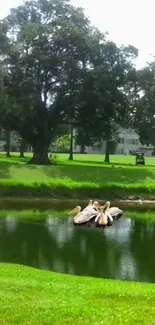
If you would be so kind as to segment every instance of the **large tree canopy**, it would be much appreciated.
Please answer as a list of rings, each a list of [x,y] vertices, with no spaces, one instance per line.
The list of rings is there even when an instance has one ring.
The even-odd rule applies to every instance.
[[[106,40],[105,36],[96,29],[92,27],[80,8],[75,8],[66,0],[34,0],[25,2],[20,6],[11,10],[10,15],[0,22],[0,38],[3,42],[3,50],[0,54],[3,70],[3,87],[0,107],[3,126],[9,130],[16,130],[24,140],[33,147],[33,154],[32,163],[43,164],[49,163],[48,156],[49,146],[60,126],[66,123],[74,124],[74,127],[80,127],[84,135],[85,141],[91,143],[93,139],[98,140],[103,139],[110,142],[118,125],[125,125],[133,111],[135,94],[136,72],[132,63],[137,54],[137,50],[131,46],[118,48],[115,43]]]
[[[79,124],[82,120],[84,125],[83,133],[88,136],[83,138],[83,145],[89,143],[88,139],[92,140],[92,130],[93,132],[93,139],[96,141],[106,140],[107,144],[116,137],[117,139],[117,130],[121,127],[128,126],[134,110],[137,91],[136,92],[137,80],[136,69],[134,68],[133,61],[138,55],[137,49],[131,46],[118,48],[113,42],[101,42],[97,50],[95,47],[95,53],[92,53],[92,61],[94,65],[94,68],[89,70],[85,76],[83,90],[83,99],[79,113]],[[106,158],[107,162],[110,158]]]
[[[139,98],[137,101],[135,109],[135,116],[134,114],[135,120],[134,119],[135,124],[135,127],[140,137],[140,139],[142,144],[147,144],[147,145],[151,144],[155,146],[155,61],[150,64],[138,72],[138,84]]]
[[[15,9],[11,9],[11,14],[2,22],[7,26],[11,40],[12,49],[10,53],[6,53],[3,63],[5,67],[5,76],[4,80],[5,88],[10,100],[12,118],[10,120],[10,127],[18,131],[25,140],[32,145],[34,152],[33,162],[45,163],[49,161],[47,155],[49,145],[57,127],[75,104],[76,102],[76,95],[81,85],[83,77],[83,65],[86,68],[89,61],[90,45],[92,36],[88,21],[85,17],[81,9],[75,9],[65,0],[57,0],[53,1],[41,0],[37,1],[29,1]]]

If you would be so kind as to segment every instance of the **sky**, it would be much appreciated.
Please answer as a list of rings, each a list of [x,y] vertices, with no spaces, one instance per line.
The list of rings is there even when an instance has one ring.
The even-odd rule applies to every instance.
[[[139,68],[143,67],[148,62],[152,60],[155,55],[155,39],[154,35],[155,27],[155,21],[154,17],[155,11],[155,0],[71,0],[71,3],[77,7],[78,6],[83,7],[85,11],[86,16],[88,16],[91,22],[91,24],[99,28],[99,29],[104,32],[108,30],[109,34],[108,38],[115,42],[118,46],[122,44],[126,45],[130,44],[133,45],[139,49],[139,55],[136,66]],[[4,17],[8,14],[11,7],[15,7],[21,4],[23,0],[5,0],[1,6],[0,13],[0,19]]]

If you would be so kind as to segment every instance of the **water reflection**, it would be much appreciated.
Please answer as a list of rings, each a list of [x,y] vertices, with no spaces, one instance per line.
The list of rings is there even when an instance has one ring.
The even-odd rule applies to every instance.
[[[107,278],[153,282],[155,282],[155,254],[153,249],[155,246],[155,225],[147,222],[138,222],[134,221],[129,218],[122,218],[115,222],[112,227],[103,229],[91,227],[74,227],[72,224],[72,218],[55,218],[50,215],[46,218],[41,220],[31,219],[29,221],[12,218],[10,214],[5,217],[0,219],[0,262],[6,262],[19,263],[43,269],[72,274],[85,275]]]

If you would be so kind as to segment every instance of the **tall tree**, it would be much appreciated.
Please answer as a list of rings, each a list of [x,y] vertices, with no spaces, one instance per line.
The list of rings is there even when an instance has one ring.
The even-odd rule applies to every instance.
[[[0,23],[7,25],[12,42],[12,50],[3,62],[5,69],[5,87],[13,104],[11,108],[12,120],[10,121],[10,127],[16,130],[27,143],[31,144],[33,148],[33,157],[30,163],[43,164],[49,164],[48,153],[49,146],[56,132],[57,128],[63,120],[66,115],[74,112],[74,108],[77,102],[76,98],[78,91],[82,84],[83,76],[83,65],[88,65],[88,55],[91,43],[90,39],[92,36],[88,21],[80,8],[76,9],[66,0],[43,0],[33,1],[27,1],[17,8],[11,10],[11,14],[4,20]]]
[[[132,115],[134,110],[137,93],[137,78],[136,69],[134,68],[133,61],[137,56],[138,52],[133,46],[119,48],[112,42],[103,41],[99,47],[95,47],[96,55],[92,51],[92,60],[94,68],[87,72],[84,80],[83,97],[83,103],[79,112],[79,121],[83,121],[84,126],[85,128],[94,127],[94,138],[98,137],[98,140],[106,140],[107,144],[111,141],[115,133],[117,138],[117,131],[121,125],[123,128],[125,125],[129,125],[130,119],[132,122]],[[108,147],[107,145],[106,156],[106,161],[109,161]]]
[[[30,163],[41,164],[49,164],[48,153],[49,145],[55,136],[60,124],[67,121],[74,121],[74,127],[82,127],[85,134],[89,133],[89,137],[99,141],[104,139],[109,143],[114,132],[114,124],[124,126],[132,114],[135,92],[135,84],[136,74],[132,62],[138,51],[132,46],[119,48],[112,42],[106,41],[105,36],[96,29],[91,27],[82,10],[78,8],[76,9],[66,0],[31,0],[16,8],[11,10],[11,14],[0,22],[5,35],[6,28],[10,36],[8,53],[3,58],[4,83],[3,100],[3,125],[18,132],[25,141],[33,147],[33,157]]]
[[[138,134],[139,134],[141,143],[147,145],[151,144],[155,147],[155,62],[153,62],[147,66],[139,71],[138,72],[138,87],[139,97],[136,103],[134,118],[134,125]]]

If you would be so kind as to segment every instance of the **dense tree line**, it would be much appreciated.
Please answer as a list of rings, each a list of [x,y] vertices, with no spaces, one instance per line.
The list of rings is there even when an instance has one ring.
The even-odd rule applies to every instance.
[[[90,145],[97,141],[106,140],[107,146],[107,161],[111,141],[115,140],[120,126],[124,127],[131,125],[137,130],[143,142],[154,142],[153,130],[155,116],[154,101],[155,83],[154,78],[155,64],[153,63],[141,71],[136,71],[133,63],[138,54],[138,50],[132,46],[123,46],[119,47],[114,43],[108,40],[105,35],[91,25],[89,21],[85,16],[81,8],[74,8],[68,0],[34,0],[24,2],[21,6],[11,9],[10,14],[0,22],[0,124],[8,133],[12,130],[17,131],[22,140],[33,148],[33,157],[30,162],[36,164],[49,164],[48,151],[51,143],[62,128],[71,127],[77,129],[77,143],[81,144],[81,152],[86,145]]]

